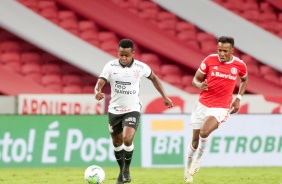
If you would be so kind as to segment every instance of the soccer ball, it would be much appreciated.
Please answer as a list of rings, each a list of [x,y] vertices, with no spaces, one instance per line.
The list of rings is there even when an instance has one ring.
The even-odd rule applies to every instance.
[[[88,184],[100,184],[104,181],[105,177],[105,173],[103,169],[100,167],[96,165],[91,165],[93,166],[90,166],[86,169],[84,173],[84,177]]]

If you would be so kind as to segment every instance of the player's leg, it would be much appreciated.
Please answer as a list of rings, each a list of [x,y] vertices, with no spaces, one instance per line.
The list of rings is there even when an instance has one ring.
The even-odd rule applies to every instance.
[[[127,183],[131,182],[130,170],[130,166],[133,155],[134,150],[134,146],[133,142],[134,136],[136,132],[139,123],[140,113],[138,112],[130,112],[124,117],[123,122],[123,134],[124,154],[124,161],[123,176],[123,180],[126,184]]]
[[[193,133],[192,140],[191,144],[188,146],[187,153],[187,160],[185,165],[184,174],[184,181],[190,183],[188,182],[193,182],[193,178],[189,173],[190,168],[193,160],[193,157],[195,153],[198,146],[199,141],[199,137],[200,129],[193,129]]]
[[[213,131],[218,128],[218,123],[217,119],[213,116],[210,116],[206,117],[202,126],[200,130],[199,142],[199,146],[196,154],[190,169],[190,175],[194,175],[199,171],[201,162],[202,154],[203,156],[204,151],[208,145],[208,137],[212,131],[213,133]]]
[[[122,123],[122,115],[117,115],[109,113],[109,131],[111,135],[112,141],[114,148],[114,154],[117,162],[119,166],[120,170],[118,177],[116,181],[116,184],[123,184],[122,170],[124,166],[124,157],[123,142]]]
[[[193,132],[192,141],[190,145],[188,146],[187,155],[187,161],[185,165],[184,176],[184,181],[187,182],[191,182],[193,181],[193,177],[189,172],[194,159],[194,155],[196,154],[196,149],[198,148],[199,140],[200,129],[203,123],[205,117],[206,107],[199,102],[197,101],[194,106],[191,116],[191,124],[193,128]]]

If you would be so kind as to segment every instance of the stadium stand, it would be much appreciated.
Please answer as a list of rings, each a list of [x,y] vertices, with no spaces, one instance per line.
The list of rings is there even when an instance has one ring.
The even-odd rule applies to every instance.
[[[116,0],[112,0],[108,2],[100,1],[91,2],[88,6],[83,6],[84,3],[88,3],[91,1],[83,0],[81,2],[60,0],[42,0],[38,1],[32,0],[17,0],[22,4],[42,16],[59,26],[70,32],[76,36],[116,57],[116,46],[119,39],[125,36],[130,37],[136,42],[136,58],[146,62],[162,79],[175,86],[191,93],[198,93],[199,91],[186,86],[183,81],[188,81],[182,76],[187,76],[191,77],[206,54],[214,52],[216,41],[214,36],[201,30],[195,25],[189,22],[182,20],[174,14],[163,9],[152,1],[142,0],[120,2]],[[59,92],[64,93],[76,93],[87,92],[92,93],[91,89],[95,84],[93,83],[89,84],[84,80],[73,77],[71,82],[63,78],[70,75],[89,76],[88,73],[72,66],[66,62],[53,57],[49,54],[23,41],[11,42],[8,38],[8,47],[2,47],[0,44],[0,49],[6,49],[25,56],[20,58],[30,57],[30,63],[38,62],[39,67],[34,65],[22,67],[20,71],[24,76],[31,72],[29,78],[35,79],[35,81],[43,86],[54,89],[55,93]],[[257,88],[256,76],[262,70],[266,70],[263,64],[238,50],[236,50],[235,55],[252,60],[247,62],[251,76],[252,81],[256,81],[251,85],[252,89],[247,93],[267,93],[266,89],[275,89],[274,92],[278,92],[282,85],[280,82],[281,74],[276,70],[277,80],[273,81],[265,76],[260,84],[264,87]],[[124,7],[130,9],[131,19],[125,19],[121,12]],[[26,65],[26,59],[22,59],[18,63],[14,53],[15,60],[13,65],[22,66]],[[48,83],[52,78],[47,79],[51,73],[56,73],[57,77],[53,78],[56,83]],[[132,31],[128,29],[130,23],[132,27],[136,27],[135,35],[132,35]],[[32,48],[37,52],[27,52],[28,47]],[[11,36],[7,31],[3,30],[2,33]],[[98,11],[93,10],[93,3]],[[92,76],[95,82],[98,79],[94,76]],[[121,18],[125,23],[117,21]],[[14,35],[13,39],[20,39]],[[2,51],[1,59],[3,55],[6,51]],[[60,82],[55,79],[60,77]],[[5,35],[0,38],[7,38]],[[138,33],[138,28],[142,29]],[[22,48],[21,45],[27,45]]]

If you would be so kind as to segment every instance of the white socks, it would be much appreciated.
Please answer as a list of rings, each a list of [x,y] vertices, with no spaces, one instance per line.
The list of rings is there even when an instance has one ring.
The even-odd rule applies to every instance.
[[[198,160],[200,160],[203,154],[205,149],[207,148],[208,144],[208,137],[206,138],[202,138],[200,135],[199,145],[196,157],[195,159]]]
[[[188,154],[187,163],[188,168],[190,168],[190,166],[193,160],[193,155],[194,155],[196,151],[197,150],[193,148],[192,144],[191,143],[189,147],[188,148],[188,152],[187,150]]]

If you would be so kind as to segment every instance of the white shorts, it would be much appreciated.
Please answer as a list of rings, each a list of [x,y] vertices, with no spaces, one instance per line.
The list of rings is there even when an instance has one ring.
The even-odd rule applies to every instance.
[[[191,124],[193,127],[193,129],[200,129],[203,123],[205,118],[208,116],[214,116],[217,120],[219,124],[224,122],[228,120],[230,116],[229,112],[230,110],[231,109],[223,108],[210,108],[205,106],[201,103],[198,101],[197,100],[192,111],[191,120]]]

